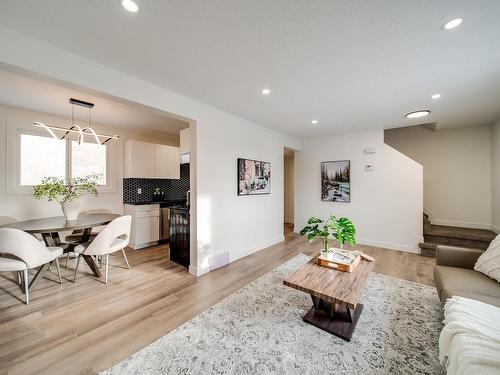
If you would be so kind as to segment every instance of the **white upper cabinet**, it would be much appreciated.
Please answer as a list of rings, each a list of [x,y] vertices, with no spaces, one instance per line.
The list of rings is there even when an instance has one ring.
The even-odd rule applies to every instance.
[[[155,167],[154,163],[155,155],[155,145],[150,143],[135,141],[127,141],[125,144],[125,178],[155,178]]]
[[[127,141],[125,144],[125,178],[157,178],[180,179],[180,152],[178,147],[159,145],[145,142],[135,141]]]
[[[155,160],[155,178],[180,179],[180,153],[178,147],[154,144]]]
[[[184,155],[185,154],[190,153],[190,128],[187,128],[180,131],[180,154]]]

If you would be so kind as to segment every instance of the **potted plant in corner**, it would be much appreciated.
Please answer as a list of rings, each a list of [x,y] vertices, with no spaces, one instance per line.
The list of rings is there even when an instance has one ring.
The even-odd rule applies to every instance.
[[[79,212],[79,208],[78,199],[82,197],[85,194],[91,194],[98,197],[97,182],[100,176],[95,174],[80,178],[73,178],[68,184],[63,180],[56,177],[43,177],[41,184],[34,186],[34,197],[37,199],[41,199],[45,198],[49,201],[56,201],[60,203],[64,214],[68,221],[72,221],[77,219]]]
[[[334,252],[339,249],[334,248],[330,248],[329,243],[330,238],[337,240],[340,246],[340,250],[342,250],[345,243],[347,242],[354,246],[356,242],[355,238],[356,232],[354,225],[350,219],[344,217],[338,218],[332,214],[328,219],[324,220],[312,217],[308,220],[307,225],[300,232],[301,235],[307,235],[309,242],[311,242],[317,238],[321,238],[323,246],[321,252],[323,257],[327,259],[331,259]]]

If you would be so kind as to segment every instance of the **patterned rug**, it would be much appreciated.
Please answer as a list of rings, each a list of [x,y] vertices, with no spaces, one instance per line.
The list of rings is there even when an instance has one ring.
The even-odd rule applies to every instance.
[[[312,305],[309,295],[282,285],[283,278],[293,272],[311,258],[301,254],[233,294],[102,374],[323,374],[327,373],[344,374],[438,374],[442,371],[438,361],[438,337],[442,327],[439,299],[434,288],[374,273],[370,274],[361,298],[364,308],[350,343],[304,322],[302,318]]]

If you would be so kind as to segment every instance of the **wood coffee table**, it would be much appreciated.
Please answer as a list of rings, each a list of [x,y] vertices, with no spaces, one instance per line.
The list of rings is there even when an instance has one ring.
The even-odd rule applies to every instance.
[[[374,263],[362,259],[352,274],[317,265],[316,256],[295,272],[284,279],[282,284],[310,294],[312,298],[313,305],[303,318],[304,321],[350,342],[350,340],[364,305],[357,303],[368,275],[374,267]]]

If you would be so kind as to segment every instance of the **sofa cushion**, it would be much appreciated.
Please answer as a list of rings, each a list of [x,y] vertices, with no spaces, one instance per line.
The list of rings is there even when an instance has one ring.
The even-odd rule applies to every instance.
[[[500,283],[500,233],[490,244],[487,250],[477,259],[474,269],[475,270],[482,273]]]
[[[476,300],[494,305],[500,307],[500,285],[494,280],[476,271],[468,269],[443,266],[436,266],[434,272],[434,277],[439,297],[444,304],[447,299],[453,296],[459,296]]]

